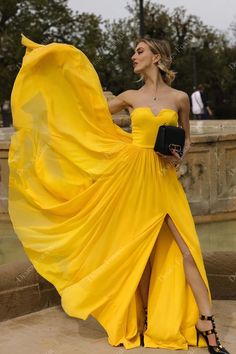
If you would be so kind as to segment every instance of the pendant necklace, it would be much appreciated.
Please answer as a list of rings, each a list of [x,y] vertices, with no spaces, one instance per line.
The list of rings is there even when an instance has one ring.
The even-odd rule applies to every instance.
[[[156,88],[156,93],[154,97],[153,98],[154,101],[156,101],[157,97],[157,86]]]

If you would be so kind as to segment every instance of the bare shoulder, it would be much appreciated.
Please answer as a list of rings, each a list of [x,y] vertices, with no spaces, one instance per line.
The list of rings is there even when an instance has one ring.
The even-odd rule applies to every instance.
[[[111,114],[116,113],[120,111],[125,108],[129,108],[131,106],[137,91],[135,90],[127,90],[119,94],[112,99],[108,102],[108,106],[111,113]]]
[[[189,95],[184,91],[172,88],[170,88],[176,105],[177,106],[179,111],[184,110],[188,110],[190,106],[190,104]]]
[[[115,97],[117,97],[124,101],[125,103],[126,101],[127,106],[131,106],[134,99],[137,94],[138,90],[133,90],[129,89],[131,90],[127,90],[121,93],[117,96]]]
[[[189,100],[189,98],[188,94],[184,91],[173,88],[171,88],[172,93],[176,98],[177,99],[182,101]]]

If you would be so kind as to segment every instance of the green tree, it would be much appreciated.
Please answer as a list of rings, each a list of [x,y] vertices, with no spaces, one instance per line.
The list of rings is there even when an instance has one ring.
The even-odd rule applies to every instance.
[[[13,82],[20,67],[24,49],[21,45],[21,32],[35,41],[46,43],[54,40],[62,42],[69,42],[73,39],[71,36],[74,21],[71,10],[66,5],[67,1],[61,0],[24,0],[26,1],[12,0],[8,1],[0,0],[0,54],[0,80],[5,83],[0,92],[0,102],[9,99]]]
[[[67,0],[10,0],[6,1],[0,0],[0,80],[5,84],[1,86],[0,97],[0,103],[9,98],[14,80],[21,64],[24,49],[20,42],[20,34],[23,33],[34,41],[46,44],[54,41],[72,44],[81,49],[90,59],[98,73],[104,89],[111,90],[115,95],[126,89],[140,87],[141,83],[137,83],[138,76],[133,73],[131,59],[135,46],[135,42],[139,35],[139,0],[130,0],[127,6],[129,13],[128,17],[114,21],[104,20],[99,15],[74,12],[69,8]],[[224,34],[206,25],[196,16],[187,13],[186,9],[179,7],[171,11],[164,6],[150,0],[144,2],[145,33],[150,37],[167,39],[172,47],[173,69],[178,72],[173,86],[191,94],[193,87],[193,55],[192,42],[198,45],[195,50],[198,82],[206,84],[213,109],[218,117],[232,117],[236,109],[236,75],[235,46]],[[231,28],[234,35],[236,26],[232,24]]]
[[[73,32],[74,32],[73,45],[79,48],[86,53],[86,54],[93,62],[99,54],[101,48],[103,44],[103,31],[101,27],[104,22],[101,17],[102,16],[97,16],[93,14],[83,13],[79,15],[78,11],[74,17],[74,21]]]
[[[169,17],[169,12],[164,5],[157,4],[150,1],[145,1],[144,6],[144,26],[145,34],[148,36],[163,39],[170,38],[172,31],[170,24]],[[126,6],[133,20],[133,27],[136,33],[137,38],[139,31],[139,0],[134,0]]]
[[[111,22],[109,21],[105,21],[104,28],[103,39],[100,44],[99,50],[99,54],[93,62],[94,65],[99,74],[100,79],[104,89],[110,90],[115,94],[116,94],[130,87],[136,87],[135,80],[137,80],[133,74],[131,58],[134,46],[134,34],[132,30],[131,20],[125,19]]]
[[[229,118],[234,116],[236,109],[236,101],[235,84],[236,74],[235,47],[232,45],[226,35],[215,29],[206,25],[196,16],[187,13],[186,9],[182,7],[177,7],[173,11],[169,11],[165,6],[156,4],[152,1],[146,1],[144,6],[145,26],[146,35],[159,39],[163,38],[169,40],[172,50],[173,63],[172,66],[177,73],[176,79],[173,83],[173,87],[183,90],[191,94],[193,90],[193,41],[195,41],[195,54],[196,58],[198,83],[204,83],[207,89],[210,103],[217,117],[225,118]],[[133,26],[138,35],[139,15],[139,0],[134,0],[128,5],[128,9],[133,20]],[[235,34],[235,24],[232,24],[232,30]]]
[[[59,42],[69,43],[79,47],[83,50],[93,59],[96,55],[96,51],[102,36],[102,31],[100,27],[101,18],[93,14],[81,14],[75,13],[67,6],[67,0],[10,0],[8,1],[0,0],[0,79],[4,84],[1,89],[0,94],[0,104],[9,98],[11,93],[13,83],[21,64],[22,58],[24,54],[24,49],[21,44],[21,32],[36,42],[46,44],[54,41]]]

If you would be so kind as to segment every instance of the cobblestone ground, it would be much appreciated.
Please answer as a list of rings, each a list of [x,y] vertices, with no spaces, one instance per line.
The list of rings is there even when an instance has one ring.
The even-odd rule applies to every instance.
[[[119,354],[129,352],[122,347],[113,347],[108,344],[106,334],[103,328],[91,317],[85,321],[70,317],[64,312],[60,306],[51,308],[0,323],[0,354],[81,354],[110,354],[114,353]],[[221,342],[228,350],[232,354],[236,354],[236,301],[213,300],[213,309],[215,316],[216,325]],[[162,354],[173,354],[178,352],[172,350],[154,349],[140,347],[129,351],[133,354],[140,353],[151,354],[155,353]],[[208,352],[207,348],[198,349],[190,346],[188,351],[178,351],[179,354],[203,354]]]

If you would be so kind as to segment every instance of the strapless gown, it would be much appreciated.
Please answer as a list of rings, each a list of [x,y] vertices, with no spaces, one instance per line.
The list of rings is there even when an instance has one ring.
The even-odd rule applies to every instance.
[[[165,216],[169,214],[191,253],[211,297],[199,241],[187,199],[174,167],[170,166],[154,152],[153,147],[158,129],[161,124],[177,125],[178,114],[170,109],[163,109],[156,115],[147,107],[138,107],[131,113],[132,133],[126,132],[113,122],[96,71],[84,53],[70,45],[60,44],[38,45],[23,36],[23,43],[27,48],[22,67],[16,79],[12,94],[12,105],[15,133],[12,138],[9,156],[10,177],[9,182],[9,212],[15,230],[27,255],[37,272],[54,285],[61,297],[62,308],[70,316],[85,320],[90,314],[103,326],[107,333],[109,343],[114,346],[121,344],[127,349],[139,346],[143,317],[143,309],[138,285],[149,258],[151,262],[151,270],[148,300],[148,327],[144,336],[145,346],[153,348],[186,349],[196,345],[195,324],[200,314],[192,291],[186,280],[181,252],[164,220]],[[206,347],[205,341],[200,337],[200,346]]]

